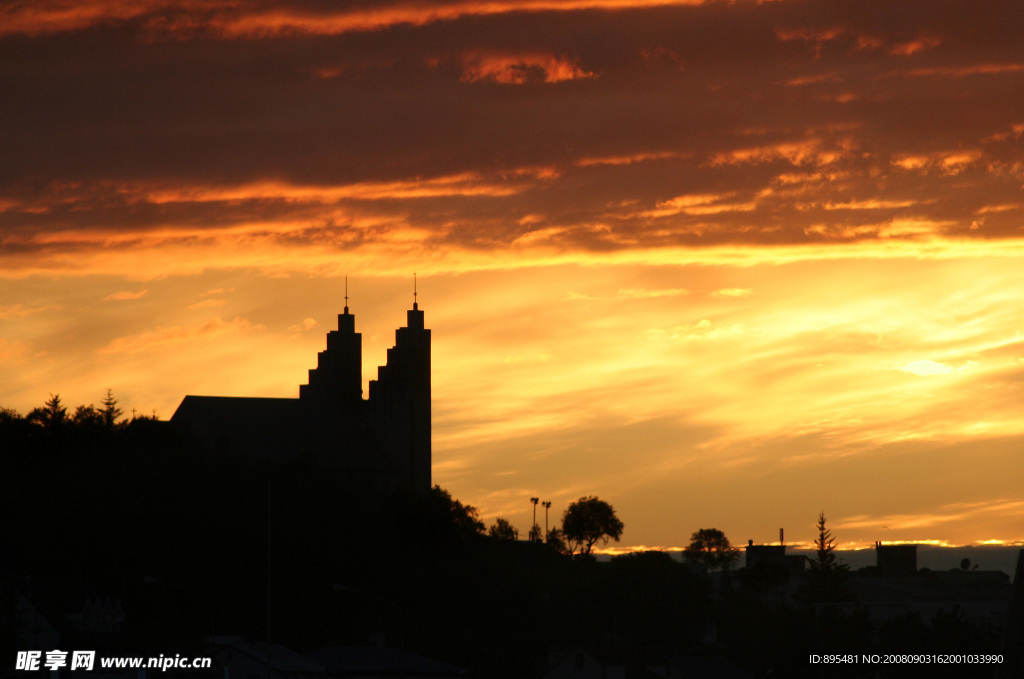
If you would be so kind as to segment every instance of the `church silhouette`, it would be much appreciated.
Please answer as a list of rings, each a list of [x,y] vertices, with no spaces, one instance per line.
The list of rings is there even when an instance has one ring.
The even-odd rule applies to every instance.
[[[378,368],[377,379],[369,381],[369,397],[362,398],[362,336],[355,331],[355,320],[348,307],[347,298],[343,313],[338,315],[338,329],[327,333],[327,349],[318,353],[317,367],[309,370],[308,384],[299,385],[299,398],[265,398],[186,395],[170,420],[213,448],[235,451],[256,460],[288,461],[310,457],[323,467],[388,488],[407,488],[425,494],[431,487],[431,335],[416,301],[407,313],[407,325],[397,329],[395,345],[387,351],[387,364]]]

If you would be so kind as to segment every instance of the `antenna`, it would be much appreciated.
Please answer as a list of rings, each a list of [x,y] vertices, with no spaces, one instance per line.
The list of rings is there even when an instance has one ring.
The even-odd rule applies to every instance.
[[[417,295],[418,297],[417,282],[417,275],[414,271],[414,304],[413,309],[418,311],[418,302]]]
[[[345,280],[345,301],[344,314],[348,314],[349,310],[348,301],[349,297],[348,296],[348,284],[347,286],[348,280],[346,275]]]

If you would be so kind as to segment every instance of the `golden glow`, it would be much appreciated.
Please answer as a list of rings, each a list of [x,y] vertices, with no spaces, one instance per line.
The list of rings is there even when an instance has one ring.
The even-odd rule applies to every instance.
[[[520,0],[437,3],[427,6],[416,3],[399,3],[372,8],[326,13],[308,13],[289,8],[241,10],[234,2],[184,2],[168,0],[105,0],[87,5],[69,0],[45,0],[6,10],[0,33],[42,34],[80,29],[113,20],[125,20],[157,13],[163,8],[192,4],[193,11],[207,19],[198,25],[191,16],[176,14],[153,23],[151,29],[162,34],[191,34],[201,29],[215,28],[228,37],[266,37],[276,35],[331,35],[357,31],[372,31],[400,24],[423,25],[439,21],[453,20],[465,16],[482,16],[520,11],[568,11],[592,9],[614,10],[679,5],[701,5],[704,0]]]
[[[805,165],[820,166],[832,164],[839,160],[843,154],[842,149],[835,149],[827,150],[822,148],[822,141],[815,139],[809,139],[804,141],[757,147],[747,148],[719,154],[712,158],[711,165],[743,164],[748,163],[766,163],[778,160],[784,160],[796,165]]]
[[[74,30],[112,20],[126,20],[143,15],[159,7],[179,3],[137,1],[133,0],[110,0],[100,3],[84,3],[71,0],[51,0],[47,2],[35,2],[4,9],[0,26],[0,33],[15,33],[42,34]]]
[[[789,79],[786,84],[795,87],[824,83],[827,82],[835,82],[840,81],[840,77],[834,73],[827,73],[808,76],[801,76]]]
[[[761,522],[732,516],[738,509],[719,505],[716,515],[700,519],[712,497],[738,487],[756,488],[767,473],[783,488],[806,487],[826,469],[842,469],[846,489],[832,489],[825,508],[843,541],[942,540],[960,545],[977,539],[1020,540],[1004,521],[1024,516],[1024,502],[1011,493],[1021,462],[1012,447],[990,459],[1004,471],[996,479],[975,464],[961,469],[945,458],[917,471],[918,482],[907,484],[904,464],[919,464],[913,447],[939,443],[955,457],[1024,432],[1013,389],[1024,358],[1015,305],[1024,253],[981,258],[879,258],[862,251],[864,259],[772,258],[753,247],[745,259],[735,256],[708,268],[709,252],[690,254],[691,263],[607,259],[540,264],[535,252],[518,264],[530,270],[505,270],[493,256],[452,272],[450,257],[420,269],[420,300],[435,334],[435,475],[438,482],[483,510],[486,518],[505,514],[524,526],[522,499],[539,492],[560,507],[588,492],[610,499],[626,522],[632,545],[666,533],[681,545],[692,530],[712,521],[736,539],[771,534],[781,521],[795,540],[810,540],[818,498],[775,507]],[[26,409],[57,390],[69,402],[96,402],[105,384],[126,398],[126,405],[169,415],[185,393],[293,396],[340,307],[340,278],[286,276],[275,279],[283,305],[264,298],[262,276],[213,270],[151,279],[144,287],[113,287],[109,276],[78,276],[82,310],[102,306],[130,321],[125,332],[97,326],[68,346],[60,329],[74,317],[29,298],[7,316],[19,339],[1,345],[13,406]],[[406,272],[382,276],[367,269],[354,278],[353,309],[365,338],[364,375],[370,379],[400,320]],[[966,503],[934,505],[933,497],[950,497],[954,484]],[[91,366],[71,378],[65,361]],[[674,508],[669,520],[654,508],[667,502]],[[899,493],[884,493],[891,483],[902,483]],[[879,465],[895,465],[879,477]]]
[[[144,200],[155,204],[185,202],[237,201],[263,199],[307,200],[329,202],[346,199],[359,200],[404,199],[449,196],[506,196],[515,194],[520,188],[502,181],[489,181],[474,173],[466,173],[458,175],[393,182],[368,182],[339,186],[300,186],[277,182],[266,182],[234,187],[198,187],[184,188],[157,187],[151,188],[126,186],[118,189],[136,200]],[[547,168],[523,168],[508,172],[507,177],[551,176]]]
[[[539,79],[541,82],[552,83],[576,79],[596,77],[594,73],[582,69],[576,61],[567,57],[536,53],[516,54],[483,54],[479,53],[462,56],[463,68],[462,81],[471,83],[483,81],[490,81],[505,84],[526,84]]]
[[[952,373],[954,369],[950,366],[930,360],[925,359],[913,361],[903,366],[901,370],[920,376],[940,375],[944,375]]]
[[[175,0],[39,0],[0,8],[0,41],[17,106],[0,107],[0,127],[18,131],[18,143],[6,146],[0,206],[0,406],[29,411],[57,392],[70,405],[96,403],[110,386],[126,408],[169,416],[185,394],[295,396],[341,311],[347,275],[368,381],[383,362],[410,301],[412,272],[434,336],[434,479],[489,518],[504,514],[523,530],[531,496],[553,501],[552,519],[582,494],[612,501],[628,528],[621,545],[683,545],[697,527],[717,526],[738,544],[776,538],[780,524],[796,544],[811,544],[818,512],[824,509],[840,543],[1011,544],[1023,538],[1024,417],[1019,408],[1024,377],[1024,214],[1019,39],[991,28],[1008,8],[940,13],[907,26],[868,8],[853,21],[825,0],[797,3],[567,0],[324,3]]]
[[[0,320],[23,318],[30,315],[39,314],[50,311],[57,311],[61,309],[61,305],[54,304],[39,306],[28,306],[21,304],[16,304],[12,305],[0,305]]]
[[[895,55],[902,56],[909,56],[919,52],[935,48],[941,45],[944,42],[940,36],[930,35],[925,35],[914,40],[896,45],[891,48],[890,52]]]
[[[147,289],[136,291],[119,291],[111,294],[103,298],[103,301],[115,301],[134,300],[142,298],[148,293]]]
[[[915,205],[915,201],[904,201],[882,200],[872,199],[874,200],[853,201],[838,203],[828,202],[823,207],[827,210],[886,210],[898,208],[909,207]]]
[[[855,516],[835,522],[834,530],[846,530],[870,527],[886,530],[889,535],[896,535],[912,533],[933,532],[944,524],[969,521],[979,524],[990,523],[992,515],[999,515],[1007,519],[1024,517],[1024,502],[1018,501],[997,500],[989,502],[961,503],[946,505],[937,513],[921,514],[905,514],[876,517]],[[886,541],[887,542],[901,543],[938,544],[947,542],[942,540],[915,538]],[[988,540],[986,544],[996,544],[997,540]]]
[[[727,212],[748,212],[754,210],[757,205],[753,202],[733,202],[729,199],[735,194],[716,195],[712,194],[705,194],[701,195],[688,195],[678,196],[670,200],[659,202],[656,209],[639,213],[645,217],[664,217],[678,214],[695,215],[712,215]]]
[[[954,67],[940,67],[912,69],[906,74],[915,77],[934,77],[938,76],[956,78],[962,78],[977,75],[986,75],[1009,74],[1024,72],[1024,64],[1016,63],[1004,63],[1002,64],[984,64]]]
[[[678,152],[664,152],[640,153],[624,156],[582,158],[575,162],[578,167],[586,167],[604,165],[628,165],[641,162],[663,160],[678,159],[686,156]]]
[[[845,28],[841,27],[831,27],[827,28],[808,28],[786,29],[777,29],[775,33],[780,40],[785,41],[790,41],[797,40],[815,42],[825,42],[833,40],[843,35],[847,32]]]

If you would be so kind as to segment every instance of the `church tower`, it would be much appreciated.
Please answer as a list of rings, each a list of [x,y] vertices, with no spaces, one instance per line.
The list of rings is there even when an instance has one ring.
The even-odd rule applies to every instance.
[[[338,315],[338,329],[327,334],[327,349],[318,353],[318,367],[309,370],[309,384],[300,385],[300,399],[333,400],[355,401],[362,398],[362,370],[361,333],[355,333],[354,316],[349,313],[347,290],[347,282],[344,313]]]
[[[426,493],[431,487],[431,331],[425,328],[424,314],[415,301],[412,309],[407,311],[407,325],[396,330],[396,343],[387,353],[387,365],[378,367],[378,378],[369,382],[369,399],[372,424],[380,441],[391,454],[396,465],[407,478],[407,482],[417,493]]]
[[[211,447],[233,449],[257,459],[291,460],[309,456],[322,466],[347,473],[353,478],[384,487],[410,489],[422,495],[431,489],[431,331],[425,327],[424,315],[414,298],[413,308],[407,312],[407,326],[397,329],[395,345],[387,351],[387,364],[378,368],[377,379],[370,382],[369,399],[363,399],[361,333],[355,332],[355,320],[348,308],[347,283],[344,312],[338,315],[338,328],[327,333],[325,350],[318,353],[317,366],[308,371],[308,384],[299,385],[299,399],[202,396],[186,395],[171,419]]]

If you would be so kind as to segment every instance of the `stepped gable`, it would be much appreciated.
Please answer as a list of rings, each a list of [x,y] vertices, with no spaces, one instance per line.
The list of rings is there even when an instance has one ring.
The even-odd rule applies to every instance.
[[[338,317],[338,328],[327,333],[325,350],[318,353],[317,366],[309,370],[307,384],[299,385],[299,398],[265,398],[186,395],[170,421],[188,430],[210,449],[235,451],[255,460],[291,461],[307,456],[326,468],[336,469],[390,487],[405,487],[424,493],[431,488],[431,331],[425,327],[424,314],[416,301],[407,314],[407,325],[397,329],[395,345],[387,351],[387,364],[378,368],[377,379],[369,382],[369,398],[362,398],[362,334],[355,331],[355,319],[347,305]]]

